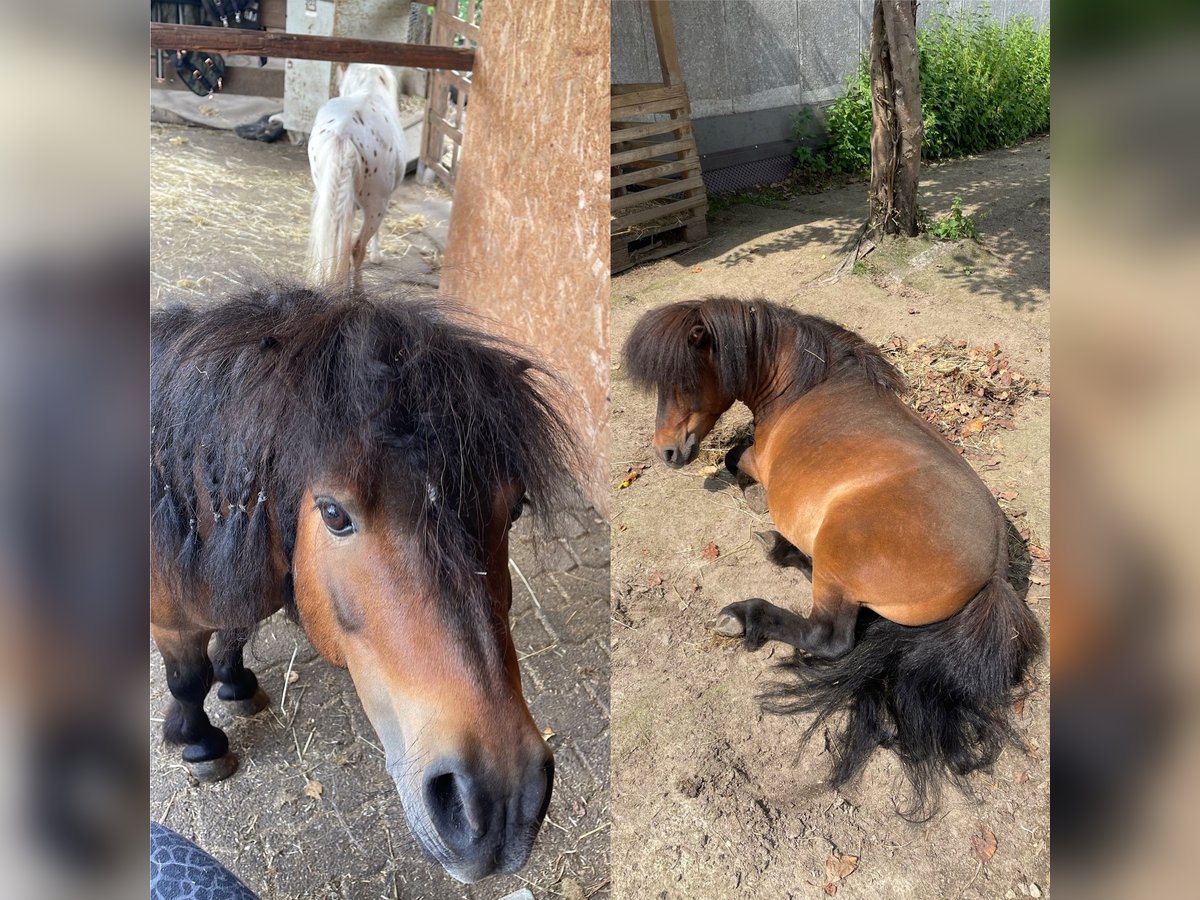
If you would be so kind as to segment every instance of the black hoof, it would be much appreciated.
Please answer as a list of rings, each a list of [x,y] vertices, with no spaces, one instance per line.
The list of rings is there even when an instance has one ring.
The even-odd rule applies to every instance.
[[[744,624],[740,618],[727,607],[719,613],[713,627],[714,631],[719,635],[732,638],[739,638],[744,636],[745,631]]]
[[[267,708],[270,704],[270,698],[262,688],[258,687],[252,696],[244,699],[224,700],[227,708],[233,715],[240,717],[250,717]]]
[[[742,638],[745,649],[752,651],[760,649],[766,641],[762,631],[760,618],[757,611],[766,602],[760,599],[754,598],[729,604],[720,611],[714,623],[714,631],[721,636],[733,638]]]
[[[208,783],[218,782],[228,778],[235,773],[238,767],[238,760],[236,755],[228,751],[225,755],[214,759],[194,762],[184,759],[184,764],[190,774],[199,782]]]

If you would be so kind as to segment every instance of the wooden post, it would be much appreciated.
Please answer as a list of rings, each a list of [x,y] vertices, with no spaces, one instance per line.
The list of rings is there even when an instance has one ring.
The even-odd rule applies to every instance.
[[[648,0],[649,12],[664,83],[670,85],[683,83],[682,67],[679,60],[678,49],[674,34],[673,21],[668,0]]]
[[[609,494],[607,465],[609,150],[603,123],[608,119],[610,70],[609,3],[605,0],[545,0],[533,5],[521,0],[486,0],[476,55],[469,110],[441,279],[441,293],[497,320],[504,334],[523,343],[571,383],[569,415],[589,466],[579,474],[589,500],[604,511]]]

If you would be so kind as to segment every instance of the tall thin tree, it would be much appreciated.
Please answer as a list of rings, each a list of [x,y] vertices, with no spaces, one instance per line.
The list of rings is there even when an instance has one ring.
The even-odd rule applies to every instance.
[[[875,0],[870,45],[873,122],[871,150],[870,218],[868,232],[873,235],[890,234],[916,235],[917,231],[917,194],[923,133],[916,27],[916,0]]]

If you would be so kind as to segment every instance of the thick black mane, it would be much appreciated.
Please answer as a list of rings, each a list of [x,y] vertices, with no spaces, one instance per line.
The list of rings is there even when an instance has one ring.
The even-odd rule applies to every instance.
[[[745,301],[723,296],[670,304],[647,312],[637,323],[624,348],[627,371],[632,381],[644,388],[679,388],[686,392],[696,392],[707,364],[704,353],[688,341],[695,327],[702,325],[711,344],[720,385],[734,397],[745,398],[747,386],[755,384],[766,367],[772,367],[784,352],[791,349],[791,384],[785,400],[792,400],[819,383],[838,377],[864,377],[885,390],[903,393],[907,387],[903,376],[883,357],[879,350],[860,336],[826,319],[802,314],[766,300]]]
[[[152,531],[159,571],[183,586],[202,578],[230,627],[253,626],[270,576],[271,520],[290,563],[299,506],[310,480],[329,474],[367,499],[384,489],[417,498],[416,524],[438,580],[451,589],[478,591],[479,543],[465,512],[490,499],[497,480],[519,478],[535,511],[556,511],[574,489],[569,431],[554,406],[557,381],[510,344],[484,332],[458,309],[448,316],[444,303],[275,284],[247,290],[210,306],[173,306],[152,315]],[[214,523],[203,542],[196,524],[204,518]]]

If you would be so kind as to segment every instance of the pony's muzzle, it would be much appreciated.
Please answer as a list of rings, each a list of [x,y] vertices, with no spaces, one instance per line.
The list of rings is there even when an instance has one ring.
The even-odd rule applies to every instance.
[[[699,440],[694,432],[688,432],[682,443],[675,442],[656,448],[657,454],[662,461],[673,468],[680,468],[693,461],[699,453]]]
[[[486,769],[458,757],[445,757],[429,765],[423,778],[422,795],[430,822],[451,859],[442,859],[444,867],[457,879],[471,883],[494,874],[515,872],[525,865],[549,805],[552,790],[554,766],[552,754],[543,746],[527,764],[521,776],[514,781],[498,778]]]

